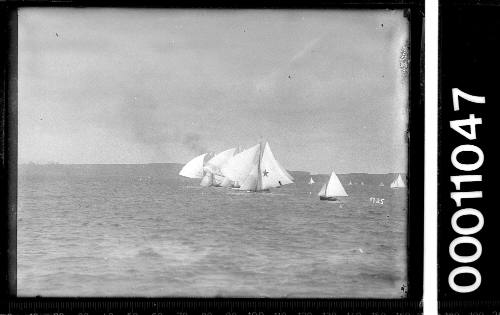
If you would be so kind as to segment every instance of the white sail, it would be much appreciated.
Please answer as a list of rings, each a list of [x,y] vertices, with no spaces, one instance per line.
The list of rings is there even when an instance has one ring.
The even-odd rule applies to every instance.
[[[266,142],[262,155],[260,165],[261,187],[258,188],[264,190],[271,188],[278,187],[288,184],[293,183],[290,175],[285,171],[283,169],[276,160],[272,152],[268,143]]]
[[[383,186],[385,186],[383,182],[382,182],[378,185],[382,187]]]
[[[348,185],[352,185],[352,181],[350,181]]]
[[[312,176],[309,181],[310,186],[311,185],[315,183],[315,182],[312,178]]]
[[[260,150],[260,143],[254,146],[235,155],[231,158],[222,166],[221,171],[224,176],[234,181],[242,183],[247,177],[258,162]]]
[[[326,190],[326,182],[322,187],[318,194],[318,196],[325,196]]]
[[[326,187],[325,197],[333,197],[348,196],[340,181],[334,171],[332,171],[329,181]]]
[[[201,186],[205,187],[212,186],[213,184],[213,174],[209,172],[207,172],[202,179],[202,181],[200,183]]]
[[[277,160],[275,160],[276,164],[281,170],[285,176],[287,176],[290,181],[293,182],[294,178],[289,174],[287,170],[283,167],[281,165]]]
[[[237,148],[232,148],[227,150],[226,150],[217,154],[210,159],[206,163],[204,167],[204,172],[213,174],[211,184],[207,185],[209,186],[222,186],[223,182],[225,181],[225,177],[223,176],[220,168],[232,158]],[[228,185],[227,180],[224,187],[228,187],[232,186],[232,183]],[[202,186],[207,186],[205,183],[203,183]]]
[[[236,148],[232,148],[227,150],[226,150],[217,154],[206,163],[208,168],[214,173],[216,174],[220,173],[220,168],[231,158],[232,158],[236,150]]]
[[[222,187],[227,187],[240,188],[240,186],[239,181],[233,181],[226,177],[227,180],[231,182],[230,186],[224,186]],[[244,151],[244,148],[240,145],[239,144],[234,154],[235,155],[240,153]],[[227,181],[225,184],[227,185]]]
[[[398,173],[398,177],[391,183],[390,187],[393,188],[402,188],[406,187],[403,180],[400,173],[399,175]]]
[[[239,188],[239,190],[252,191],[257,191],[258,189],[258,175],[259,177],[258,168],[258,164],[255,164],[251,171],[245,180],[244,180]]]
[[[179,173],[179,175],[190,178],[202,178],[204,175],[204,169],[203,171],[204,164],[204,160],[207,153],[205,153],[194,158],[185,165],[184,166]]]

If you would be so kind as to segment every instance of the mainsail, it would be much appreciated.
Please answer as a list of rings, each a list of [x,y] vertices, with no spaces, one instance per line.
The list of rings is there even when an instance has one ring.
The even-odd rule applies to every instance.
[[[225,187],[233,187],[238,188],[240,187],[239,182],[235,181],[232,180],[222,174],[222,168],[231,161],[234,156],[242,152],[243,150],[242,148],[239,144],[238,147],[233,151],[233,155],[226,160],[219,168],[222,180],[221,181],[220,186]]]
[[[251,171],[243,182],[242,183],[240,188],[239,186],[239,190],[254,191],[260,190],[258,189],[259,183],[259,178],[258,164],[255,164],[252,169]]]
[[[231,180],[236,182],[243,183],[252,170],[254,166],[258,163],[260,150],[260,144],[256,145],[239,153],[233,156],[221,169],[223,175]]]
[[[311,177],[309,181],[310,186],[311,185],[315,183],[315,182],[312,177]]]
[[[326,188],[327,184],[326,183],[324,184],[323,185],[319,193],[318,192],[318,196],[326,196]]]
[[[207,156],[207,152],[194,158],[185,165],[184,166],[179,173],[179,175],[190,178],[203,178],[204,176],[204,169],[203,171],[205,157]]]
[[[318,196],[329,197],[341,197],[348,196],[340,181],[334,171],[331,172],[330,178],[327,184],[324,184],[322,188],[318,194]]]
[[[278,163],[273,154],[267,141],[264,146],[258,144],[234,156],[221,169],[223,175],[235,182],[240,183],[239,190],[257,191],[266,190],[273,187],[277,187],[288,184],[293,183],[293,177]]]
[[[391,183],[390,187],[393,188],[402,188],[406,187],[401,176],[401,174],[398,174],[398,177]]]
[[[232,148],[227,150],[226,150],[217,154],[206,163],[207,164],[206,168],[213,173],[220,173],[220,168],[231,158],[232,158],[236,150],[236,148]]]

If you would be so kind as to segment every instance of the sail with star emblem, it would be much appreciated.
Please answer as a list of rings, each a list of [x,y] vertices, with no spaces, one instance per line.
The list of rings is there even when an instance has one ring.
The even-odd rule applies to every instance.
[[[261,190],[277,187],[288,184],[293,183],[293,179],[281,166],[277,161],[274,156],[270,148],[268,143],[266,142],[262,155],[260,165],[262,182],[261,185]]]
[[[231,180],[241,183],[239,190],[254,191],[258,191],[267,190],[271,188],[293,183],[293,177],[278,163],[273,154],[267,141],[264,146],[258,144],[234,156],[226,165],[222,167],[222,174]]]

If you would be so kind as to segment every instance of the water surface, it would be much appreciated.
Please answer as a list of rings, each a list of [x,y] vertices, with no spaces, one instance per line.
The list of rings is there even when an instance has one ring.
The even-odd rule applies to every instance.
[[[344,206],[319,200],[316,195],[323,183],[318,179],[314,185],[307,185],[308,176],[296,176],[296,183],[265,193],[246,193],[223,188],[201,188],[198,181],[177,177],[178,165],[49,165],[45,166],[20,166],[18,196],[18,294],[24,296],[258,296],[271,297],[367,297],[394,298],[403,296],[401,288],[406,282],[406,192],[375,185],[344,185],[349,196]],[[372,204],[370,197],[384,198],[384,204]]]

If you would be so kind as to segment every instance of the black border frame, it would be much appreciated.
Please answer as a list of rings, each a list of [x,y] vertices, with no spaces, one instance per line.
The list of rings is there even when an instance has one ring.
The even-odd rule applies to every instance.
[[[314,0],[298,4],[293,2],[287,3],[278,0],[262,1],[240,1],[214,0],[207,3],[195,0],[162,2],[153,0],[140,1],[94,0],[15,0],[0,3],[0,47],[5,46],[0,53],[0,123],[2,127],[0,138],[0,312],[13,312],[27,313],[58,310],[66,313],[99,310],[131,311],[140,309],[153,311],[166,310],[187,310],[195,309],[212,310],[212,314],[229,310],[254,311],[259,310],[325,312],[337,310],[364,311],[383,311],[388,310],[421,313],[423,289],[424,155],[424,11],[423,0],[376,1],[350,0]],[[408,290],[406,298],[398,299],[279,299],[245,298],[64,298],[16,298],[17,267],[16,262],[17,231],[16,227],[17,195],[17,9],[23,7],[115,7],[138,8],[250,8],[303,9],[404,9],[410,24],[409,121],[407,138],[408,144],[408,235],[407,239],[408,259]]]
[[[439,18],[438,113],[438,198],[437,208],[438,214],[438,306],[440,312],[480,312],[494,314],[500,309],[500,292],[498,288],[500,277],[497,258],[498,238],[498,223],[500,219],[496,204],[498,184],[493,181],[499,170],[497,147],[498,142],[497,121],[493,118],[498,116],[498,86],[496,78],[500,65],[499,59],[495,58],[500,50],[500,37],[497,31],[500,20],[500,2],[493,0],[454,0],[449,2],[443,1],[439,4],[440,14]],[[482,212],[484,217],[484,226],[480,232],[469,235],[475,237],[482,243],[483,253],[477,261],[465,264],[458,263],[450,257],[448,249],[451,241],[460,235],[452,230],[450,223],[452,215],[460,208],[474,207]],[[464,183],[463,191],[478,190],[483,191],[483,198],[465,202],[458,208],[449,195],[455,190],[449,176],[469,174],[454,168],[450,161],[451,152],[456,146],[464,144],[477,145],[484,153],[484,164],[475,173],[483,176],[481,183]],[[482,274],[482,282],[478,289],[469,293],[459,293],[452,290],[447,282],[450,271],[459,266],[472,266]],[[478,128],[476,140],[469,141],[450,129],[449,124],[451,120],[461,119],[465,114],[474,114],[483,120],[483,125]],[[451,88],[458,88],[467,93],[484,96],[487,102],[478,106],[461,100],[461,111],[454,112]]]

